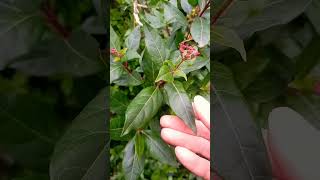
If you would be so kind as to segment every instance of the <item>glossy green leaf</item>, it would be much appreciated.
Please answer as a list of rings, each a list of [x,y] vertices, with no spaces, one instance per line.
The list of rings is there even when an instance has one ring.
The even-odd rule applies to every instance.
[[[148,31],[150,30],[146,27],[144,27],[145,39],[146,48],[148,52],[148,53],[151,57],[151,60],[155,62],[156,65],[160,65],[161,64],[165,61],[167,57],[168,51],[163,40],[159,34],[156,30]],[[160,69],[160,66],[159,67]]]
[[[121,63],[119,62],[115,62],[111,61],[110,64],[110,83],[114,83],[112,82],[116,80],[119,79],[124,72],[125,71]]]
[[[135,51],[139,49],[141,36],[140,27],[141,26],[138,26],[133,29],[133,30],[129,35],[125,41],[125,43],[126,47],[130,50],[135,50]]]
[[[166,93],[168,97],[169,103],[169,105],[171,108],[176,114],[178,116],[195,132],[196,132],[195,121],[195,117],[192,105],[190,99],[183,86],[181,82],[177,81],[170,83],[166,83],[164,87]]]
[[[145,137],[140,133],[142,132],[137,132],[135,136],[135,151],[139,158],[140,158],[144,155],[145,145]]]
[[[214,157],[213,165],[224,178],[231,179],[248,179],[253,180],[259,178],[263,178],[270,179],[272,176],[266,149],[264,145],[262,137],[258,134],[259,132],[254,123],[252,115],[249,108],[237,87],[235,85],[232,72],[225,66],[217,62],[213,62],[212,67],[212,76],[213,90],[217,100],[211,107],[213,111],[211,111],[213,117],[219,117],[218,119],[214,119],[213,124],[213,131],[215,132],[214,139],[215,153],[220,155]],[[223,142],[229,142],[227,143],[221,143]]]
[[[160,82],[158,81],[162,80],[166,82],[173,82],[174,79],[173,76],[172,72],[169,66],[165,64],[160,68],[159,73],[155,81],[156,82]]]
[[[120,40],[117,34],[111,26],[110,27],[110,49],[113,48],[118,49],[116,50],[120,50],[121,48],[120,44]]]
[[[246,53],[242,39],[238,36],[236,32],[233,31],[233,30],[226,27],[220,26],[214,26],[214,28],[212,30],[212,34],[211,38],[212,42],[216,43],[220,45],[233,48],[238,51],[241,55],[242,59],[246,61]]]
[[[205,46],[209,44],[210,40],[210,21],[201,17],[197,17],[192,23],[190,31],[193,38],[198,44],[198,45],[200,48]]]
[[[126,119],[123,129],[123,133],[122,134],[124,135],[128,133],[132,130],[134,129],[138,129],[144,126],[158,111],[162,104],[163,99],[162,94],[157,86],[156,88],[153,87],[148,87],[140,91],[140,92],[131,102],[128,107],[125,115]]]
[[[177,166],[178,164],[176,161],[175,155],[172,149],[160,138],[159,134],[156,133],[149,130],[145,130],[147,131],[143,131],[148,149],[153,157],[164,163],[174,166]]]
[[[157,29],[158,28],[164,27],[165,26],[165,22],[164,24],[162,17],[160,17],[155,15],[149,14],[151,13],[146,13],[145,16],[147,21],[149,22],[150,26]]]
[[[144,157],[142,157],[140,158],[135,151],[135,144],[134,140],[130,140],[132,141],[129,141],[125,148],[124,153],[124,161],[122,161],[122,165],[125,175],[126,180],[134,180],[138,179],[140,175],[143,171],[144,165]]]
[[[107,166],[108,136],[107,130],[108,126],[106,115],[107,113],[107,97],[108,93],[106,89],[103,89],[83,110],[72,123],[70,127],[56,145],[53,155],[51,158],[50,169],[50,174],[51,180],[68,180],[91,179],[106,179],[108,176],[107,172],[105,168]]]

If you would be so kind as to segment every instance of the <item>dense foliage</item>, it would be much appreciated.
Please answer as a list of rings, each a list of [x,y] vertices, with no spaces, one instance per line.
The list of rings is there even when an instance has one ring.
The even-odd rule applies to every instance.
[[[111,140],[111,158],[112,170],[110,175],[112,179],[136,179],[140,178],[145,179],[188,178],[194,177],[182,168],[177,169],[178,164],[173,151],[160,137],[160,116],[166,114],[177,114],[191,129],[195,130],[195,117],[190,100],[197,94],[201,94],[209,99],[210,73],[209,63],[210,55],[210,29],[209,25],[210,9],[210,2],[204,0],[191,3],[187,1],[172,1],[168,2],[162,1],[118,1],[111,10],[110,43],[110,72],[111,94],[110,108],[111,112],[110,130]],[[131,18],[116,19],[120,16]],[[118,152],[123,152],[123,156],[119,157]],[[122,166],[118,165],[122,160]]]

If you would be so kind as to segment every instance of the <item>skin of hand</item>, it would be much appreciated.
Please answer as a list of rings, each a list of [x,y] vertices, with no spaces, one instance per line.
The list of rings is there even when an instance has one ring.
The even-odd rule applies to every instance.
[[[201,96],[194,96],[193,108],[195,113],[196,118],[196,122],[197,134],[194,134],[192,130],[177,116],[167,115],[161,117],[160,122],[161,128],[162,126],[161,135],[162,139],[167,143],[175,147],[175,152],[176,156],[180,163],[193,173],[198,176],[208,180],[210,179],[210,103],[205,99]]]

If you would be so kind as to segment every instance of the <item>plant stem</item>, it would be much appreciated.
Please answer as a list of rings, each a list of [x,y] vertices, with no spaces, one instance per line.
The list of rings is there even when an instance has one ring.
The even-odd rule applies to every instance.
[[[218,11],[212,18],[211,22],[212,26],[215,25],[215,24],[219,18],[234,1],[235,0],[226,0],[222,6]]]
[[[70,33],[58,20],[58,18],[54,11],[50,5],[48,1],[46,1],[45,3],[44,1],[42,8],[42,12],[44,15],[46,19],[48,25],[50,25],[53,29],[54,30],[61,36],[65,39],[67,39],[69,37]]]
[[[202,16],[206,10],[210,7],[210,0],[208,0],[208,1],[205,6],[204,8],[199,15],[199,17],[203,17]]]

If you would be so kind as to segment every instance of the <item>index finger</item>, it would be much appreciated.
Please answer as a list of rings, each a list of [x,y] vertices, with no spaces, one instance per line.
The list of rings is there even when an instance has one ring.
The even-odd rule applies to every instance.
[[[194,98],[194,108],[196,112],[197,118],[202,121],[205,126],[209,129],[210,129],[210,103],[205,99],[201,96],[197,95]]]

